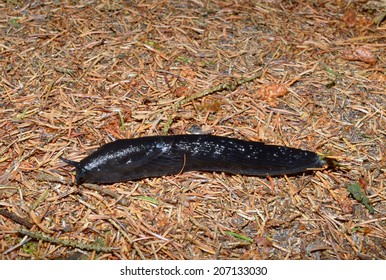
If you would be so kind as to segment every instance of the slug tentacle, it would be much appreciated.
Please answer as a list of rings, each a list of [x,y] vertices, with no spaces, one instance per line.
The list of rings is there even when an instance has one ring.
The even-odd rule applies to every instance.
[[[268,145],[261,142],[254,142],[209,135],[176,135],[174,136],[154,136],[130,139],[117,140],[101,147],[94,153],[78,162],[60,158],[65,162],[75,167],[77,174],[76,179],[78,184],[85,183],[112,183],[181,173],[183,171],[207,171],[258,176],[272,176],[298,173],[325,166],[325,161],[314,152],[282,146]]]
[[[72,166],[77,167],[79,164],[79,162],[74,161],[66,159],[67,158],[59,157],[59,159],[60,159],[64,162]]]

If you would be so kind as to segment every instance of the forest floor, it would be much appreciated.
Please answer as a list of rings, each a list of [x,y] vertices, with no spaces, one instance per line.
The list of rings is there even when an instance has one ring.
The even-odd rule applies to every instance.
[[[219,0],[109,1],[27,1],[12,0],[0,3],[0,189],[0,259],[351,259],[386,259],[386,89],[386,38],[385,1],[304,0],[288,1]],[[73,169],[60,160],[60,156],[74,160],[80,160],[102,145],[116,139],[165,134],[185,134],[195,129],[211,134],[306,149],[325,155],[337,162],[336,166],[295,176],[257,177],[205,172],[193,172],[107,185],[75,185]]]

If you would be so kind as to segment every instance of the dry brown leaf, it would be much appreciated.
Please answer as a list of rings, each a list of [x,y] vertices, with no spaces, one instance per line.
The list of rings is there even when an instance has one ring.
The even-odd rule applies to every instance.
[[[188,67],[181,67],[180,74],[183,77],[189,79],[194,79],[197,75],[197,73],[195,71]]]
[[[342,54],[342,58],[349,61],[361,61],[367,63],[371,65],[375,64],[377,61],[376,57],[374,55],[371,51],[371,50],[365,47],[357,47],[357,48],[350,50],[345,50]]]
[[[280,97],[285,96],[288,92],[288,90],[286,86],[282,84],[269,84],[271,85],[266,85],[259,89],[257,92],[258,97],[263,100],[267,101],[271,104],[269,105],[274,105],[276,101],[277,98]]]
[[[254,240],[258,246],[263,247],[271,247],[273,246],[272,242],[268,239],[262,236],[258,236],[254,237]]]
[[[343,21],[346,26],[350,28],[355,26],[356,25],[357,17],[356,12],[353,10],[347,10],[344,14],[342,18]]]
[[[216,100],[211,101],[207,100],[203,103],[203,109],[207,110],[205,111],[214,112],[218,112],[221,108],[221,107],[220,103]]]
[[[342,21],[343,21],[346,27],[351,28],[359,28],[363,27],[368,26],[373,23],[372,22],[372,21],[361,15],[358,15],[356,11],[351,9],[349,10],[347,10],[342,17]]]
[[[244,254],[240,256],[239,260],[258,260],[262,258],[261,254],[259,250],[259,248],[253,248],[249,250],[246,250]]]
[[[365,180],[361,177],[360,176],[359,180],[358,180],[361,187],[366,193],[367,190],[367,184]]]
[[[386,75],[382,73],[376,72],[378,73],[374,73],[369,76],[370,79],[377,82],[386,82]]]
[[[310,243],[306,246],[306,250],[309,254],[318,251],[331,250],[332,248],[332,247],[327,245],[325,242],[321,241],[317,241]]]
[[[181,86],[177,88],[175,92],[176,96],[179,97],[187,97],[189,93],[189,88],[185,86]]]

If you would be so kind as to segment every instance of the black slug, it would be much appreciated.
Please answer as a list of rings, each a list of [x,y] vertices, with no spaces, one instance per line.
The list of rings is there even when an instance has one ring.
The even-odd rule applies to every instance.
[[[207,135],[176,135],[174,136],[154,136],[130,139],[117,140],[102,146],[96,151],[79,162],[61,158],[65,162],[75,167],[77,173],[76,178],[76,183],[112,183],[151,177],[176,174],[186,171],[213,171],[256,176],[270,176],[299,173],[310,169],[323,167],[326,163],[320,156],[313,152],[294,148],[272,145],[267,145],[261,142],[252,142],[217,136]]]

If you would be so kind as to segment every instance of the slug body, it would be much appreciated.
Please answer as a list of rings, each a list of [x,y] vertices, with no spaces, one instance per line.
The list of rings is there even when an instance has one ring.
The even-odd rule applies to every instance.
[[[112,183],[151,177],[176,174],[187,171],[214,171],[227,173],[260,176],[269,176],[299,173],[310,169],[323,167],[325,163],[316,153],[289,147],[271,145],[267,145],[261,142],[253,142],[224,137],[208,135],[176,135],[174,136],[154,136],[130,139],[117,140],[102,146],[96,151],[79,162],[63,159],[67,163],[75,167],[77,173],[76,178],[76,183]]]

